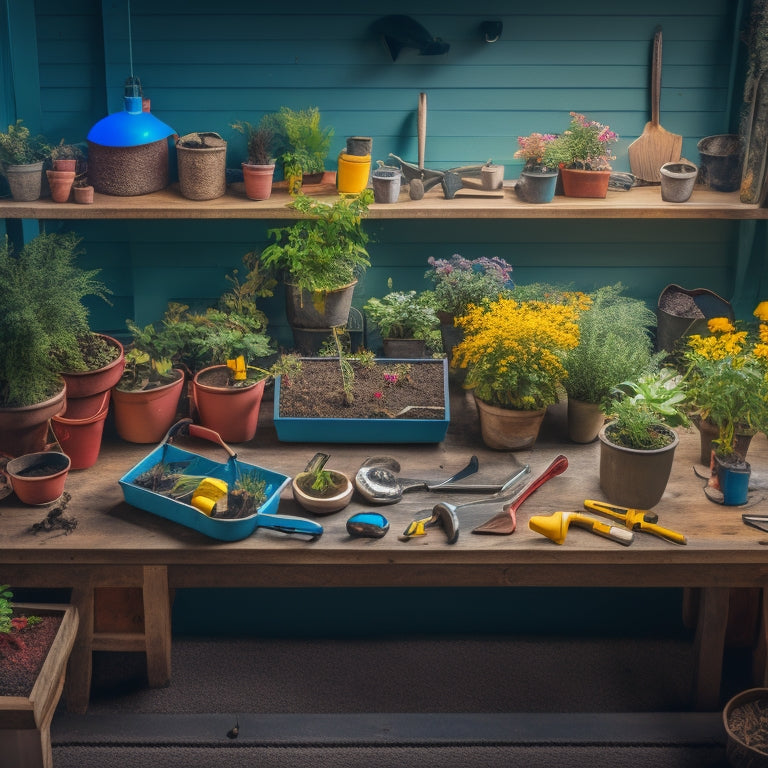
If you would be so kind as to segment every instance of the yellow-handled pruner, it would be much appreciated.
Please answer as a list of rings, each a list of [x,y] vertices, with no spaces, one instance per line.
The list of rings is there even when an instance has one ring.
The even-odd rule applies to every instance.
[[[674,543],[683,545],[687,543],[686,537],[682,534],[657,524],[658,514],[646,510],[636,509],[619,506],[600,501],[588,499],[584,501],[584,507],[617,520],[621,520],[627,528],[633,531],[639,531],[648,533]]]

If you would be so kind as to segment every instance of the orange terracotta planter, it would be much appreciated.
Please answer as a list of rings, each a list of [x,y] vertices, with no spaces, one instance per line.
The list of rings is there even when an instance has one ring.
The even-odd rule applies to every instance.
[[[109,391],[102,393],[102,405],[98,412],[92,416],[82,419],[73,419],[62,416],[53,416],[52,421],[52,429],[64,453],[70,457],[72,470],[89,468],[95,464],[99,455],[105,421],[107,417],[109,408]]]
[[[560,175],[563,185],[564,194],[570,197],[593,198],[606,198],[610,176],[610,171],[594,171],[560,168]]]
[[[121,438],[129,442],[144,444],[160,442],[176,420],[177,410],[185,380],[182,370],[174,369],[178,377],[175,381],[149,390],[133,391],[126,391],[114,388],[112,392],[114,407],[115,428]]]

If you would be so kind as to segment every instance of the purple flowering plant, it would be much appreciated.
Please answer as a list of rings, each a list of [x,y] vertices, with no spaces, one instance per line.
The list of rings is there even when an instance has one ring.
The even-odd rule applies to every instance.
[[[525,136],[518,137],[519,148],[512,157],[525,160],[524,171],[540,171],[557,170],[558,166],[557,159],[552,156],[551,146],[557,137],[553,134],[543,134],[535,132]]]
[[[433,284],[432,298],[437,312],[457,317],[466,314],[469,305],[481,305],[485,299],[495,300],[515,287],[511,277],[513,268],[501,257],[467,259],[459,254],[455,254],[449,259],[436,259],[432,256],[427,260],[431,268],[424,274]]]

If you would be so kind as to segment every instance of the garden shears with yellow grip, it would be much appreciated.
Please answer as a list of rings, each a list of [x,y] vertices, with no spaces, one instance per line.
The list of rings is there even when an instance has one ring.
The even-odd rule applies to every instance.
[[[584,507],[617,520],[621,520],[629,530],[645,532],[654,535],[670,542],[683,545],[687,543],[686,537],[682,534],[657,524],[658,518],[657,514],[647,510],[636,509],[615,505],[600,501],[588,499],[584,501]]]

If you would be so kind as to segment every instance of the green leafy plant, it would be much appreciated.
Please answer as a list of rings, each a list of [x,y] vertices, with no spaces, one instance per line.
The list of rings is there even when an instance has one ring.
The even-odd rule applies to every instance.
[[[547,145],[546,152],[546,164],[562,165],[566,168],[589,170],[611,170],[610,162],[616,158],[609,147],[618,141],[619,136],[607,126],[595,121],[587,119],[585,115],[571,111],[569,128]]]
[[[768,341],[768,302],[761,302],[754,313],[760,322],[757,329],[738,327],[727,318],[711,318],[708,323],[709,335],[689,335],[684,358],[685,370],[684,385],[688,400],[695,416],[713,423],[718,429],[715,452],[726,457],[734,454],[734,441],[737,431],[753,434],[768,429]]]
[[[316,453],[303,472],[299,474],[297,481],[300,488],[310,495],[321,498],[329,498],[340,492],[346,485],[346,478],[340,473],[324,468],[329,456],[323,453]]]
[[[409,291],[390,292],[381,298],[372,297],[364,304],[363,309],[371,321],[377,325],[383,338],[414,339],[422,339],[429,342],[430,348],[440,348],[439,320],[433,307],[430,294],[419,294],[413,290]]]
[[[25,646],[18,634],[42,622],[42,618],[34,615],[13,617],[14,610],[12,603],[13,593],[7,584],[0,586],[0,658],[5,655],[3,647],[21,649]]]
[[[219,298],[219,305],[199,312],[191,311],[188,305],[170,302],[160,325],[150,324],[142,328],[130,320],[125,321],[133,337],[131,347],[126,354],[126,370],[119,386],[123,388],[137,388],[143,378],[154,387],[168,377],[170,368],[180,368],[189,376],[207,366],[225,364],[242,356],[246,362],[267,357],[274,352],[272,341],[266,332],[268,318],[258,306],[257,299],[272,296],[276,280],[261,270],[257,253],[249,251],[243,258],[245,277],[236,269],[225,277],[231,288]],[[265,371],[247,364],[245,383],[264,377]]]
[[[246,137],[248,162],[257,165],[272,165],[274,161],[275,132],[264,119],[256,126],[247,121],[236,121],[231,127]]]
[[[592,404],[602,404],[620,382],[634,379],[653,368],[653,342],[650,330],[656,324],[656,316],[642,301],[624,296],[621,284],[603,287],[587,296],[588,307],[581,312],[577,321],[579,329],[579,344],[565,353],[564,364],[567,374],[564,385],[569,398]]]
[[[622,382],[616,389],[612,398],[605,407],[605,413],[613,420],[606,428],[606,435],[613,443],[638,450],[649,450],[661,448],[672,442],[673,436],[669,428],[688,425],[689,421],[685,411],[686,396],[681,384],[681,377],[673,369],[663,368],[634,380]]]
[[[0,162],[9,165],[22,165],[40,162],[48,157],[51,149],[45,138],[41,135],[33,136],[27,127],[23,125],[23,121],[20,119],[14,124],[9,125],[6,132],[0,132]]]
[[[373,200],[373,192],[367,189],[358,195],[350,198],[340,196],[332,205],[300,194],[291,204],[292,208],[306,217],[288,226],[268,230],[268,236],[276,240],[261,252],[261,262],[269,268],[286,272],[291,282],[300,288],[311,292],[336,289],[353,282],[370,264],[368,252],[366,248],[369,238],[362,225],[362,220]]]
[[[543,134],[535,132],[527,136],[518,137],[518,149],[512,157],[525,160],[524,171],[536,171],[545,172],[558,170],[558,159],[552,155],[551,147],[556,138],[554,134]]]
[[[16,253],[7,238],[0,243],[0,281],[3,293],[0,310],[0,405],[8,407],[28,406],[46,399],[61,389],[60,371],[88,370],[81,342],[94,339],[89,327],[89,312],[83,301],[86,296],[96,296],[106,300],[108,289],[96,277],[100,270],[84,270],[76,265],[80,240],[74,234],[43,233],[28,242]]]
[[[424,274],[433,284],[433,305],[437,311],[456,317],[465,314],[471,305],[480,305],[485,299],[494,300],[513,288],[511,276],[513,268],[503,259],[498,257],[487,258],[483,257],[470,260],[463,257],[459,254],[455,254],[449,259],[436,259],[432,256],[427,260],[431,268]]]
[[[319,173],[324,170],[325,161],[329,151],[334,131],[331,127],[321,128],[321,116],[318,107],[312,107],[302,110],[294,110],[284,106],[276,113],[265,115],[262,121],[263,126],[273,132],[278,161],[286,177],[292,172],[307,174]]]

